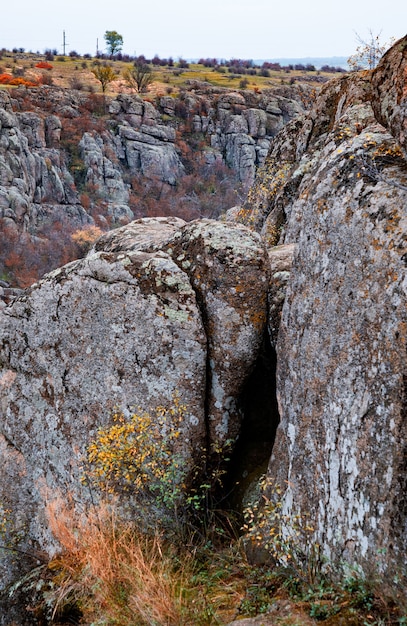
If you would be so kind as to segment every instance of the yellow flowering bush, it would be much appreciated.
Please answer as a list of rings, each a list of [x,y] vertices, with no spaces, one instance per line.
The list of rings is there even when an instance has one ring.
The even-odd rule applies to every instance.
[[[93,484],[109,494],[119,495],[127,492],[136,499],[140,500],[147,496],[153,496],[156,503],[169,509],[175,509],[183,494],[185,471],[180,454],[175,452],[175,444],[181,433],[180,427],[185,415],[186,407],[180,403],[179,398],[175,397],[170,408],[159,406],[148,413],[140,411],[135,412],[127,419],[120,410],[113,415],[113,425],[99,429],[96,438],[87,448],[88,471],[85,480],[90,479]]]

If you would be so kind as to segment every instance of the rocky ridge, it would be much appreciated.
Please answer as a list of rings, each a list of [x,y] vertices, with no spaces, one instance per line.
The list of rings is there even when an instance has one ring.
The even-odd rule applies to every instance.
[[[121,94],[104,105],[84,92],[49,87],[0,93],[0,226],[10,228],[17,232],[34,233],[47,222],[58,220],[79,227],[107,217],[115,224],[126,223],[135,217],[129,205],[130,187],[128,181],[135,174],[173,186],[185,175],[185,165],[180,142],[193,140],[196,159],[202,155],[207,166],[222,163],[232,169],[244,184],[252,182],[257,167],[264,161],[272,138],[288,120],[302,112],[309,98],[307,87],[260,94],[247,91],[235,92],[200,84],[192,86],[179,97],[163,96],[154,104],[135,95]],[[94,212],[82,204],[81,192],[84,187],[91,190],[97,200]],[[85,119],[92,107],[99,116]],[[202,148],[194,146],[198,137]],[[100,210],[102,204],[107,208]]]

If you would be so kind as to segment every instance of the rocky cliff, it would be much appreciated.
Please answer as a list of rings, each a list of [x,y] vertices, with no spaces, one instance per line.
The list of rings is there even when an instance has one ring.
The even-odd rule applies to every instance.
[[[223,163],[234,171],[238,179],[248,184],[253,180],[256,168],[264,161],[272,138],[285,123],[302,112],[309,101],[311,91],[305,87],[283,88],[261,94],[247,91],[236,92],[194,83],[178,97],[161,97],[154,103],[136,96],[122,94],[104,104],[97,96],[51,87],[0,92],[0,219],[2,225],[34,233],[48,220],[64,220],[77,226],[92,223],[96,217],[109,217],[115,224],[135,218],[128,201],[131,191],[129,180],[135,174],[173,186],[186,174],[185,144],[193,144],[194,159],[208,165]],[[80,193],[91,190],[96,207],[94,211],[89,211],[89,200],[85,207]]]
[[[171,402],[175,390],[187,408],[179,444],[187,477],[202,455],[207,463],[227,445],[237,449],[237,465],[243,464],[242,440],[264,427],[261,438],[274,445],[268,469],[269,498],[279,498],[283,536],[290,537],[306,519],[308,541],[299,547],[305,553],[317,544],[332,570],[344,563],[387,574],[406,566],[407,530],[406,473],[406,229],[407,225],[406,106],[407,38],[397,42],[376,70],[336,79],[323,88],[312,110],[280,129],[244,206],[232,210],[225,221],[199,220],[187,224],[177,219],[139,220],[101,237],[87,257],[53,272],[0,310],[1,503],[9,511],[18,549],[31,554],[56,550],[45,516],[46,500],[58,493],[71,492],[80,505],[87,501],[79,482],[83,453],[99,426],[110,423],[113,406],[119,405],[126,415],[135,405],[146,409]],[[133,126],[137,100],[124,98],[113,104],[125,122],[114,140],[137,161],[138,139]],[[83,149],[88,145],[88,176],[104,143],[95,136],[84,138]],[[7,557],[3,560],[3,582],[13,579],[20,564]],[[272,400],[275,352],[277,356],[276,390],[281,421]],[[234,129],[252,116],[246,112],[238,119],[227,118]],[[158,130],[150,138],[153,155]]]
[[[349,76],[329,84],[321,93],[312,112],[286,127],[274,141],[262,175],[257,178],[249,201],[238,213],[238,219],[253,225],[268,241],[294,245],[295,253],[277,341],[277,386],[281,420],[268,472],[273,497],[282,490],[282,515],[287,519],[304,519],[315,530],[312,540],[319,543],[330,562],[356,562],[370,571],[404,567],[407,541],[406,464],[406,230],[407,226],[406,103],[407,39],[398,42],[374,72]],[[293,532],[288,522],[286,532]]]

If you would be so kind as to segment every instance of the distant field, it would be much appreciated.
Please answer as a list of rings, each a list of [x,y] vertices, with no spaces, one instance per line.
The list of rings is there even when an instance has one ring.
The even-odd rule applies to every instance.
[[[170,94],[176,96],[189,80],[205,81],[216,87],[226,87],[230,89],[251,89],[257,91],[281,85],[287,85],[303,81],[312,86],[317,86],[336,75],[331,72],[288,70],[284,71],[268,70],[268,76],[259,75],[260,68],[256,68],[257,74],[238,74],[226,67],[209,68],[199,64],[190,64],[188,68],[179,68],[175,62],[174,67],[164,66],[153,67],[153,81],[148,90],[150,94],[159,95]],[[100,82],[93,76],[92,69],[99,63],[108,63],[118,75],[118,80],[109,84],[106,93],[112,95],[128,89],[122,75],[124,69],[133,65],[117,60],[98,60],[94,58],[86,59],[82,57],[56,56],[50,62],[52,69],[41,69],[36,67],[37,63],[45,60],[45,56],[29,53],[3,52],[0,58],[0,74],[6,73],[30,81],[38,81],[66,88],[73,88],[101,92]]]

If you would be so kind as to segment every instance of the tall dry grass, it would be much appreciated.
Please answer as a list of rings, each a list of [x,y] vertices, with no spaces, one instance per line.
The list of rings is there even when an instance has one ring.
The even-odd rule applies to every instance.
[[[184,624],[183,611],[183,591],[189,575],[189,559],[183,559],[182,567],[173,549],[164,543],[159,535],[147,536],[137,532],[131,523],[118,522],[114,506],[102,505],[84,515],[77,514],[72,507],[65,504],[60,499],[49,503],[47,511],[51,530],[61,545],[63,552],[48,565],[54,573],[53,579],[55,586],[54,599],[54,617],[67,604],[74,603],[79,606],[86,621],[94,622],[101,618],[104,624],[116,624],[122,626],[172,626]]]

